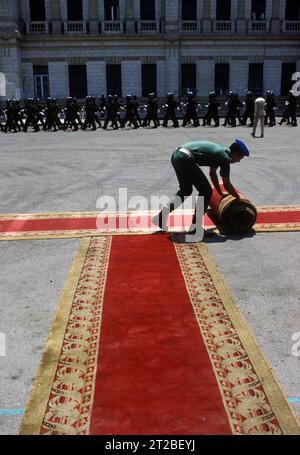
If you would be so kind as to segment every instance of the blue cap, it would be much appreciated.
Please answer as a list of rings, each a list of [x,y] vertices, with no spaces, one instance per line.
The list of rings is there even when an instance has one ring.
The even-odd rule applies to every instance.
[[[245,156],[249,156],[250,154],[249,150],[245,144],[245,143],[237,139],[235,141],[236,145],[237,144],[244,155]]]

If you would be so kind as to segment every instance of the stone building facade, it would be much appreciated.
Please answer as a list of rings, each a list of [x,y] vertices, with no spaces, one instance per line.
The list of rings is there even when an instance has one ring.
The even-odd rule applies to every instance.
[[[196,90],[199,97],[205,97],[212,89],[225,96],[230,89],[243,95],[249,88],[257,93],[272,89],[277,96],[285,95],[291,87],[291,75],[300,70],[300,0],[36,0],[0,0],[0,93],[2,101],[6,97],[44,97],[51,96],[61,99],[71,95],[82,99],[85,95],[118,94],[124,97],[127,93],[143,96],[152,91],[163,97],[168,91],[183,97],[190,88]]]

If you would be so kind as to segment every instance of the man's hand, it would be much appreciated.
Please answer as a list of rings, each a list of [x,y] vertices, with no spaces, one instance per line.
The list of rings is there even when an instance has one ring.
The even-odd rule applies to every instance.
[[[223,183],[224,187],[228,192],[230,194],[237,199],[240,199],[240,196],[235,189],[231,183],[230,179],[227,177],[223,177]]]

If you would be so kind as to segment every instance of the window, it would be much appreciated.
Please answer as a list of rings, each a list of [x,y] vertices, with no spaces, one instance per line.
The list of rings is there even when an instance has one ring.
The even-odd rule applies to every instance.
[[[216,19],[222,21],[230,21],[231,19],[231,0],[217,0],[216,9]]]
[[[83,11],[82,0],[67,0],[68,16],[68,21],[83,21]]]
[[[37,21],[42,22],[46,20],[45,1],[46,0],[30,0],[29,4],[30,10],[30,21]]]
[[[197,20],[197,0],[182,0],[182,20],[186,21],[193,20]]]
[[[184,96],[190,91],[192,91],[196,92],[196,64],[181,64],[181,95]]]
[[[106,0],[104,1],[105,19],[107,21],[118,21],[119,19],[119,0]]]
[[[251,16],[252,20],[257,21],[266,19],[266,0],[252,0],[252,5]]]
[[[292,87],[295,82],[296,81],[292,81],[292,76],[296,71],[296,63],[283,63],[282,65],[282,69],[281,90],[281,96],[287,96]]]
[[[149,93],[155,93],[156,95],[157,87],[157,71],[156,64],[142,64],[142,95],[143,97],[147,97]]]
[[[300,19],[300,0],[286,0],[285,20],[290,21],[299,21]]]
[[[48,67],[46,66],[37,66],[33,68],[34,80],[34,85],[35,97],[41,99],[47,98],[49,95],[49,84]]]
[[[140,19],[143,20],[155,20],[155,0],[140,0]]]
[[[257,63],[253,64],[249,64],[249,72],[248,89],[254,93],[256,95],[262,95],[264,91],[263,82],[263,63],[255,64]]]
[[[229,63],[217,63],[219,64],[215,64],[215,90],[216,94],[220,96],[224,96],[228,94],[229,90]]]
[[[85,98],[87,95],[87,80],[86,65],[70,65],[69,68],[69,80],[70,92],[70,96],[80,98]]]
[[[121,65],[119,64],[108,64],[106,67],[107,90],[107,95],[116,95],[120,96],[122,95],[122,91],[121,70]]]

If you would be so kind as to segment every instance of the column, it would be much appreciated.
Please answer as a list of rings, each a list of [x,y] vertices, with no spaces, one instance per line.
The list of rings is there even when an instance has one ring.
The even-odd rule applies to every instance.
[[[237,1],[239,0],[231,0],[231,19],[232,21],[236,21],[237,17],[238,17],[238,3],[242,3]]]
[[[94,96],[98,97],[102,94],[106,94],[107,89],[106,82],[106,66],[105,61],[87,61],[86,65],[87,71],[87,75],[88,93],[90,96]]]
[[[32,63],[28,62],[25,63],[22,63],[22,74],[23,92],[23,96],[24,98],[28,98],[30,97],[34,98],[35,94],[34,93],[34,84],[33,71],[33,67]]]
[[[212,14],[211,7],[211,0],[203,0],[203,14],[202,29],[203,33],[211,33],[212,29],[212,22],[211,17],[216,17],[216,16],[215,12],[213,16],[210,15]]]
[[[52,17],[51,2],[51,0],[45,0],[45,7],[46,17],[46,21],[51,21]]]
[[[134,0],[127,0],[126,3],[126,11],[125,15],[126,19],[126,32],[127,34],[131,34],[135,33],[135,23],[134,4]]]
[[[4,92],[3,96],[7,98],[13,98],[20,99],[22,93],[21,62],[20,51],[16,43],[14,47],[6,47],[3,41],[2,48],[0,52],[2,55],[0,61],[1,65],[0,72],[5,74],[2,77],[2,82],[5,86],[1,88],[4,88]],[[31,78],[33,77],[31,71]],[[32,71],[32,65],[31,68]],[[30,69],[29,72],[30,75]]]
[[[59,61],[57,62],[49,62],[48,66],[49,78],[50,92],[50,96],[59,99],[65,99],[69,94],[69,79],[68,62]]]
[[[82,0],[82,7],[83,21],[87,22],[89,19],[90,11],[89,4],[91,0]]]
[[[252,1],[253,0],[245,0],[245,17],[247,20],[251,20]]]
[[[272,17],[273,1],[274,0],[270,0],[266,1],[266,19],[267,21],[271,21]]]
[[[157,63],[157,93],[158,97],[165,97],[166,93],[166,64],[165,60],[158,60]]]
[[[264,63],[264,90],[265,92],[269,90],[270,90],[274,91],[275,95],[280,95],[281,89],[282,62],[281,60],[265,60]]]
[[[52,33],[55,34],[61,34],[61,18],[60,1],[58,0],[52,0],[52,9],[51,13],[52,19]]]
[[[213,59],[208,60],[197,60],[197,95],[201,97],[207,97],[210,91],[214,91],[215,87],[215,63]]]
[[[245,96],[245,94],[248,89],[249,62],[246,60],[230,60],[230,77],[229,86],[231,90],[238,92],[240,96]]]
[[[90,0],[89,5],[89,17],[90,33],[93,34],[98,34],[98,0]]]
[[[272,17],[271,25],[271,29],[272,33],[277,34],[281,33],[280,32],[281,27],[280,13],[281,3],[283,3],[279,0],[273,0]]]
[[[128,60],[122,61],[122,96],[126,96],[128,94],[136,94],[137,96],[141,96],[141,60]]]
[[[165,26],[166,33],[177,33],[178,31],[179,19],[179,0],[165,0],[165,7],[166,11],[165,16],[166,21]]]
[[[180,93],[180,75],[181,71],[179,59],[179,50],[177,44],[173,45],[169,44],[169,46],[166,50],[165,82],[165,86],[166,92],[172,92],[177,95]]]
[[[280,2],[280,4],[279,9],[280,7],[279,17],[280,19],[285,20],[286,4],[286,0],[279,0]]]
[[[246,15],[245,2],[238,1],[237,8],[237,18],[236,25],[237,33],[242,35],[246,33],[247,29],[246,25],[247,25],[246,19]]]

